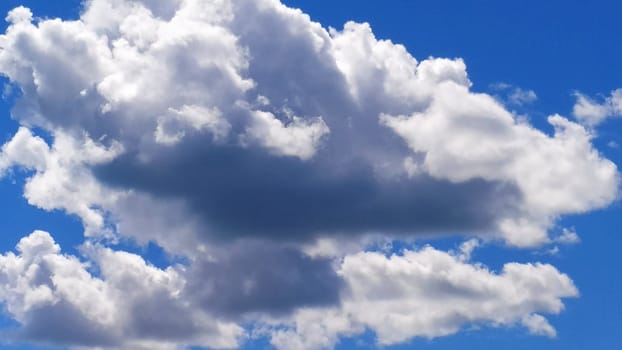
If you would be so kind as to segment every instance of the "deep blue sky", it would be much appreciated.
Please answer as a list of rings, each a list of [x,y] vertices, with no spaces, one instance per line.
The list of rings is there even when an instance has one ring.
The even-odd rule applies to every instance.
[[[556,113],[569,116],[574,102],[573,92],[579,90],[591,95],[606,94],[622,85],[622,27],[619,20],[622,9],[622,2],[614,0],[576,1],[552,0],[548,1],[448,0],[429,1],[405,0],[365,1],[355,0],[286,0],[286,4],[300,8],[317,22],[340,29],[347,20],[370,22],[376,37],[403,44],[418,60],[429,56],[464,58],[475,91],[490,91],[490,85],[501,82],[536,91],[539,100],[526,110],[535,125],[546,128],[544,121],[547,114]],[[549,317],[558,332],[557,340],[530,336],[521,328],[509,330],[501,329],[466,330],[457,335],[433,340],[417,340],[413,343],[391,349],[576,349],[613,349],[622,348],[618,330],[622,321],[622,272],[618,256],[622,238],[619,233],[621,205],[615,204],[608,209],[582,216],[563,218],[563,225],[575,228],[583,241],[578,245],[565,248],[555,257],[498,246],[484,248],[475,252],[474,259],[496,268],[509,260],[550,262],[573,279],[581,294],[579,299],[566,300],[566,309],[561,315]],[[57,213],[46,213],[29,207],[21,195],[22,173],[0,181],[0,205],[3,209],[0,219],[0,248],[4,251],[12,248],[19,238],[36,228],[56,233],[56,238],[67,250],[80,242],[81,227],[77,219]],[[52,1],[46,0],[3,0],[0,6],[2,14],[20,4],[31,8],[36,16],[75,18],[79,10],[79,0]],[[621,150],[605,146],[610,141],[621,143],[622,121],[614,120],[599,126],[595,143],[608,158],[622,166]],[[2,101],[0,105],[0,135],[3,141],[9,138],[17,127],[9,118],[8,102]],[[338,349],[363,349],[374,348],[370,336],[344,341]],[[440,247],[456,245],[455,239],[431,243]],[[264,349],[265,343],[248,344],[247,349]]]

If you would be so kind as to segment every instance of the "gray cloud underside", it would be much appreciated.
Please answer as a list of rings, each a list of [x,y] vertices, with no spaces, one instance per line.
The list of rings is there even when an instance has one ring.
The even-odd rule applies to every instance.
[[[317,235],[328,234],[396,233],[405,236],[421,233],[442,233],[485,232],[491,230],[495,219],[499,216],[516,209],[513,205],[521,198],[517,188],[507,184],[478,180],[457,184],[422,176],[415,179],[404,177],[380,178],[364,163],[339,164],[340,168],[331,168],[332,163],[317,159],[307,163],[291,158],[276,158],[258,152],[230,147],[196,149],[202,145],[196,145],[189,151],[163,152],[147,163],[127,155],[98,168],[96,172],[99,178],[114,185],[146,191],[164,200],[168,197],[185,199],[194,213],[203,219],[209,237],[226,240],[240,237],[285,239],[295,241],[308,240]]]
[[[244,244],[237,244],[223,251],[218,260],[196,262],[187,273],[188,284],[187,288],[188,298],[214,313],[235,319],[241,314],[262,312],[277,315],[283,315],[301,307],[333,306],[339,304],[342,291],[345,284],[341,277],[335,272],[332,261],[328,259],[313,259],[300,253],[297,249],[276,246],[260,242],[244,242]]]

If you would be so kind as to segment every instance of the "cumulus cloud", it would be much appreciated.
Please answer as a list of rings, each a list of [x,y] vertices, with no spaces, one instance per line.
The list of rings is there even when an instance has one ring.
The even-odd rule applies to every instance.
[[[339,335],[350,336],[361,333],[368,329],[374,331],[379,345],[397,344],[418,336],[431,338],[456,333],[467,324],[483,324],[493,326],[521,324],[532,334],[555,336],[555,330],[540,313],[558,313],[564,308],[560,298],[577,296],[577,290],[570,279],[550,265],[508,263],[498,273],[491,271],[481,264],[473,264],[464,260],[464,256],[445,253],[428,246],[419,250],[409,250],[389,256],[374,252],[365,252],[346,256],[338,271],[348,285],[340,308],[301,310],[294,315],[292,328],[276,331],[272,338],[273,345],[280,349],[310,349],[331,348],[337,341]],[[466,249],[471,249],[472,241]]]
[[[622,116],[622,89],[616,89],[611,92],[610,96],[605,97],[602,101],[598,101],[579,92],[575,94],[577,101],[573,108],[573,114],[580,122],[589,126],[596,126],[608,118]]]
[[[108,161],[82,161],[82,178],[91,177],[95,189],[182,203],[188,221],[198,220],[202,238],[262,236],[306,240],[332,234],[365,234],[375,232],[406,234],[458,232],[501,237],[511,244],[526,246],[547,242],[547,231],[558,216],[605,206],[616,197],[617,168],[591,147],[589,132],[558,115],[549,119],[557,131],[553,138],[523,122],[486,95],[471,93],[465,62],[435,57],[419,62],[402,46],[375,38],[368,24],[347,23],[342,31],[326,30],[302,13],[272,1],[182,1],[166,6],[150,2],[98,0],[88,2],[80,21],[43,20],[33,24],[22,7],[10,13],[11,25],[1,40],[0,69],[23,91],[12,113],[20,123],[76,140],[76,145],[89,142],[112,152]],[[100,194],[101,204],[88,197],[78,209],[60,199],[53,206],[81,216],[89,232],[108,231],[101,214],[107,213],[121,221],[132,213],[120,212],[120,202]],[[50,201],[32,200],[33,204],[51,209]],[[121,232],[128,236],[145,236],[136,232]],[[35,190],[25,196],[38,197]],[[55,82],[63,80],[62,90]]]
[[[13,138],[3,146],[0,155],[0,174],[17,166],[35,173],[27,179],[24,189],[24,195],[30,204],[46,210],[60,209],[80,217],[84,225],[86,235],[102,235],[107,232],[106,228],[105,215],[101,207],[107,204],[113,203],[120,194],[108,191],[94,178],[87,167],[111,160],[122,152],[122,146],[114,141],[109,147],[105,147],[85,136],[79,137],[73,137],[58,129],[54,134],[54,142],[51,147],[40,137],[34,135],[28,128],[20,127]]]
[[[279,347],[308,349],[330,347],[339,336],[357,333],[366,326],[377,332],[381,344],[392,344],[418,336],[438,336],[456,333],[464,324],[524,325],[534,334],[554,335],[554,330],[539,313],[559,313],[562,297],[577,295],[571,281],[549,265],[508,264],[499,274],[469,262],[474,240],[457,256],[428,248],[389,257],[359,250],[376,237],[388,240],[459,234],[501,240],[510,245],[525,247],[552,242],[549,232],[560,216],[602,208],[617,198],[618,169],[592,146],[590,130],[557,114],[549,117],[553,135],[538,130],[486,94],[473,93],[464,60],[432,57],[418,62],[404,46],[376,38],[369,24],[348,22],[342,30],[326,29],[301,12],[287,7],[276,0],[151,1],[141,0],[89,0],[78,20],[36,19],[24,6],[9,12],[7,33],[0,36],[0,70],[19,91],[11,116],[22,126],[0,152],[0,175],[18,168],[26,169],[24,195],[31,204],[46,210],[59,209],[82,219],[87,238],[102,241],[85,245],[85,257],[101,269],[101,275],[91,273],[77,258],[62,255],[49,236],[37,232],[24,240],[45,242],[46,252],[4,256],[22,263],[6,281],[27,288],[7,292],[5,300],[29,339],[70,344],[147,348],[155,343],[235,347],[244,321],[291,327],[274,331],[273,343]],[[161,270],[147,264],[143,258],[104,247],[120,238],[159,244],[167,253],[181,257],[188,264]],[[45,267],[46,283],[29,279],[28,268],[48,258],[60,262],[93,296],[58,288],[53,279],[64,267]],[[88,344],[67,329],[46,333],[45,324],[67,314],[99,343]],[[99,300],[109,308],[93,315],[82,299]],[[517,89],[516,103],[528,103],[536,95]],[[374,280],[391,287],[386,296],[376,294]],[[161,314],[183,315],[175,326],[160,318]],[[525,299],[506,299],[510,289],[520,289]],[[419,318],[432,310],[439,307],[438,318]],[[467,280],[480,281],[488,290],[468,284]],[[414,316],[408,316],[397,309],[400,304]],[[420,261],[430,274],[417,270]],[[439,294],[453,301],[445,306]]]
[[[402,342],[416,336],[434,337],[452,334],[469,324],[485,324],[495,326],[522,324],[532,333],[554,336],[556,331],[540,313],[558,313],[564,308],[561,298],[577,296],[577,291],[570,279],[550,265],[507,263],[498,274],[479,264],[469,262],[468,256],[476,244],[472,241],[465,243],[459,254],[446,253],[429,247],[388,256],[373,251],[347,255],[335,270],[325,260],[315,261],[287,249],[280,253],[271,248],[239,247],[244,257],[234,251],[227,257],[189,266],[173,266],[163,269],[152,266],[137,255],[86,242],[81,249],[86,260],[63,253],[48,232],[36,231],[20,240],[16,253],[10,252],[0,255],[0,300],[6,304],[8,313],[22,326],[9,335],[13,341],[35,341],[40,343],[93,348],[157,349],[177,349],[181,346],[195,345],[216,348],[238,347],[246,336],[244,330],[234,323],[216,318],[222,310],[231,311],[229,304],[249,312],[288,307],[292,295],[309,297],[307,306],[296,311],[293,316],[275,314],[258,318],[261,329],[275,329],[271,334],[273,346],[284,349],[316,349],[333,347],[340,335],[354,335],[368,328],[377,334],[379,344],[387,345]],[[324,305],[317,299],[318,291],[340,283],[344,284],[340,305]],[[256,290],[261,290],[262,298],[248,298]],[[325,264],[323,276],[313,263]],[[250,251],[258,251],[256,261]],[[260,300],[258,305],[248,304],[254,300]]]
[[[85,245],[84,250],[90,262],[83,262],[74,256],[62,254],[60,248],[47,232],[36,231],[21,240],[17,246],[17,254],[10,252],[0,256],[0,300],[5,303],[9,314],[22,326],[9,335],[13,341],[30,341],[55,345],[137,349],[175,349],[186,344],[222,348],[236,348],[243,329],[236,324],[219,321],[187,303],[180,295],[183,291],[185,281],[175,268],[159,269],[147,263],[139,256],[94,245]],[[99,274],[95,275],[90,271],[96,267]]]
[[[426,111],[394,116],[382,114],[381,121],[405,139],[413,151],[424,153],[421,164],[426,171],[436,177],[455,182],[462,182],[476,178],[513,183],[518,187],[522,196],[521,208],[510,217],[499,217],[498,228],[508,242],[521,246],[535,245],[547,241],[547,230],[551,225],[551,220],[564,213],[582,212],[605,205],[615,199],[618,180],[616,167],[613,163],[600,157],[597,151],[593,149],[590,142],[591,136],[584,128],[558,115],[550,116],[547,121],[555,128],[555,134],[551,137],[519,121],[487,95],[469,93],[466,87],[454,84],[441,84],[436,97]],[[560,185],[557,180],[567,177],[563,173],[571,168],[580,178],[569,178]],[[596,171],[584,172],[587,167]]]
[[[252,116],[253,120],[243,136],[243,140],[254,141],[273,151],[278,155],[289,156],[295,156],[305,160],[311,158],[315,153],[321,138],[329,132],[329,129],[321,118],[307,121],[297,117],[293,117],[290,123],[286,125],[269,112],[255,111]]]

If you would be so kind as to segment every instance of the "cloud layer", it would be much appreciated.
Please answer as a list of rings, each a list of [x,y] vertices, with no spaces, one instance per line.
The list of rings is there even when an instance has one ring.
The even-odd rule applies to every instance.
[[[364,250],[370,241],[457,235],[500,240],[511,246],[532,247],[548,243],[558,217],[605,207],[618,197],[618,168],[592,147],[590,130],[559,115],[549,116],[552,135],[535,128],[488,95],[471,91],[465,61],[433,57],[418,62],[403,46],[376,38],[368,24],[348,22],[342,30],[326,29],[305,14],[273,0],[183,0],[171,1],[89,0],[78,21],[34,20],[30,10],[21,6],[8,13],[9,28],[0,38],[0,70],[19,93],[11,115],[21,126],[0,152],[0,175],[18,168],[29,170],[23,192],[30,204],[46,210],[60,209],[81,219],[85,229],[84,260],[62,254],[48,233],[36,232],[20,241],[17,254],[4,254],[1,273],[7,287],[0,291],[10,313],[22,326],[17,338],[67,345],[126,348],[193,346],[238,347],[246,332],[242,324],[266,331],[276,347],[286,349],[329,349],[343,336],[360,333],[366,327],[376,332],[380,344],[395,344],[417,336],[435,337],[455,333],[467,324],[524,325],[531,333],[554,336],[555,330],[540,313],[560,313],[563,298],[578,295],[572,281],[549,264],[508,264],[497,274],[461,255],[426,248],[389,256]],[[120,239],[154,242],[185,263],[159,270],[140,257],[106,247]],[[516,103],[532,102],[536,95],[521,90]],[[177,315],[179,323],[173,324],[161,315]],[[84,328],[85,339],[66,324]],[[45,328],[51,322],[63,329]]]

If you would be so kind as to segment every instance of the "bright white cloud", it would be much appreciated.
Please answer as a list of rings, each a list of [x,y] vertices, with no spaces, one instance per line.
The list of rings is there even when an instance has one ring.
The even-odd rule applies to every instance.
[[[5,19],[8,23],[16,24],[21,22],[30,23],[32,20],[33,15],[30,9],[27,8],[22,6],[19,6],[9,12]]]
[[[295,156],[305,160],[309,159],[314,155],[322,137],[329,133],[329,129],[325,122],[320,118],[313,120],[307,120],[294,116],[290,122],[286,125],[272,114],[268,112],[257,111],[252,114],[253,121],[242,137],[245,141],[256,142],[273,151],[278,155]]]
[[[225,138],[231,129],[231,125],[223,118],[221,113],[217,110],[211,110],[198,106],[183,106],[180,110],[170,109],[168,114],[159,118],[158,119],[155,135],[155,141],[159,143],[168,144],[174,144],[180,141],[185,135],[185,129],[188,126],[197,131],[206,130],[210,131],[215,141]]]
[[[394,116],[383,114],[381,121],[404,138],[413,151],[423,153],[422,167],[434,176],[457,182],[478,178],[506,181],[516,184],[520,189],[523,196],[523,216],[499,219],[499,229],[509,243],[524,246],[540,244],[547,241],[547,231],[555,218],[562,214],[587,211],[591,208],[603,206],[617,198],[618,175],[616,166],[610,161],[602,158],[592,146],[590,132],[558,115],[551,116],[548,120],[555,129],[555,134],[551,137],[521,121],[506,110],[488,95],[470,93],[466,87],[450,82],[437,85],[434,99],[426,110],[408,115]]]
[[[540,313],[558,314],[563,308],[562,298],[577,296],[577,291],[571,279],[550,265],[508,263],[498,273],[491,271],[482,265],[465,261],[463,255],[454,255],[439,251],[430,246],[419,250],[408,250],[399,255],[386,256],[375,252],[363,252],[345,257],[339,271],[347,283],[346,293],[339,308],[301,310],[295,314],[292,329],[275,331],[272,342],[278,349],[312,349],[331,348],[340,336],[351,336],[369,329],[375,332],[379,345],[388,345],[401,343],[415,337],[437,337],[452,334],[469,325],[510,326],[522,323],[531,334],[555,336],[555,330]],[[472,242],[463,247],[468,251]]]
[[[24,189],[24,195],[30,204],[46,210],[62,209],[81,218],[84,224],[86,235],[100,235],[104,233],[106,224],[104,218],[105,214],[100,207],[114,202],[121,194],[108,189],[97,181],[88,169],[89,166],[109,161],[121,153],[123,149],[119,143],[114,142],[107,148],[87,137],[73,137],[61,131],[54,135],[54,143],[51,148],[47,144],[42,138],[33,135],[30,130],[21,127],[13,138],[3,146],[0,156],[0,170],[16,166],[35,171],[27,180]]]
[[[517,185],[524,197],[524,217],[501,218],[498,222],[498,229],[510,244],[525,246],[540,244],[547,241],[547,230],[560,214],[579,212],[606,205],[616,198],[618,182],[617,167],[611,162],[602,158],[592,146],[590,132],[558,115],[549,117],[549,123],[555,127],[555,136],[551,137],[523,122],[488,95],[471,93],[464,63],[460,60],[433,59],[424,61],[419,64],[398,45],[376,40],[367,25],[348,23],[342,34],[334,32],[337,50],[337,61],[351,83],[371,89],[377,94],[377,86],[384,81],[385,88],[380,90],[396,109],[396,101],[405,100],[411,103],[411,112],[405,115],[386,112],[380,114],[380,121],[404,138],[412,150],[422,155],[421,167],[410,158],[406,158],[406,171],[422,168],[430,175],[456,182],[462,182],[477,178],[506,181]],[[536,95],[521,90],[514,90],[522,97]],[[362,60],[371,66],[352,71],[352,67],[361,67]],[[401,95],[406,91],[416,94],[407,98]],[[388,90],[386,86],[396,87],[398,91]]]
[[[174,174],[172,168],[162,172],[164,157],[188,157],[188,164],[201,162],[207,149],[225,153],[234,148],[253,150],[259,148],[275,157],[296,157],[317,174],[361,173],[345,167],[358,163],[373,170],[379,187],[403,175],[415,180],[429,175],[437,181],[448,181],[459,187],[480,180],[516,188],[518,202],[505,195],[496,196],[512,204],[497,203],[504,211],[477,213],[491,221],[472,234],[495,235],[514,245],[531,246],[548,242],[548,230],[560,215],[583,212],[605,206],[617,197],[617,168],[592,148],[590,132],[558,115],[548,118],[556,131],[552,137],[526,124],[488,95],[471,92],[465,63],[459,59],[430,58],[419,62],[400,45],[375,38],[368,24],[347,23],[342,31],[327,31],[304,15],[272,0],[252,4],[242,1],[180,1],[166,5],[141,1],[95,0],[88,2],[80,21],[45,20],[33,23],[26,8],[18,8],[9,15],[12,24],[1,39],[0,68],[24,93],[12,113],[22,124],[40,126],[63,139],[64,150],[51,153],[71,159],[37,171],[25,189],[30,202],[45,209],[62,208],[83,218],[89,234],[104,230],[106,212],[122,218],[116,196],[104,195],[101,176],[91,176],[90,169],[124,155],[153,174]],[[133,196],[140,192],[159,192],[164,184],[124,187],[125,195]],[[100,144],[109,156],[85,155],[76,148]],[[526,103],[536,95],[528,91],[515,90],[516,99]],[[324,185],[304,182],[294,191],[319,193],[312,188]],[[131,180],[131,169],[114,173],[122,185]],[[266,23],[272,23],[279,29],[262,36]],[[388,132],[395,132],[405,140],[411,152]],[[275,186],[293,175],[278,170],[284,180],[273,179]],[[253,160],[249,159],[237,166],[242,173]],[[189,202],[186,193],[170,193],[183,201]],[[87,191],[70,190],[74,183],[80,183]],[[168,182],[185,181],[169,175]],[[388,230],[380,225],[367,230]],[[330,226],[320,231],[340,231]],[[62,90],[55,82],[64,81]],[[71,199],[61,194],[72,193]]]
[[[476,242],[468,241],[457,254],[442,252],[431,247],[408,251],[388,257],[380,253],[364,252],[346,256],[337,271],[346,283],[340,308],[308,307],[296,312],[291,320],[287,318],[261,319],[259,328],[272,329],[272,343],[279,349],[308,349],[331,348],[340,336],[357,334],[368,328],[377,334],[379,344],[386,345],[400,343],[417,336],[434,337],[452,334],[471,324],[511,326],[521,322],[533,334],[555,336],[554,328],[538,313],[559,313],[563,308],[562,298],[577,296],[577,291],[570,279],[549,265],[507,263],[499,274],[467,259]],[[146,348],[158,342],[161,349],[177,349],[182,344],[226,348],[237,347],[244,334],[241,327],[210,315],[196,299],[188,298],[188,274],[182,266],[160,269],[148,264],[140,256],[87,243],[81,248],[86,261],[64,254],[48,233],[36,230],[17,244],[17,254],[10,252],[0,256],[0,300],[6,304],[8,312],[23,326],[13,336],[20,339],[76,346],[139,349]]]
[[[28,169],[41,171],[46,167],[49,148],[47,144],[42,138],[34,136],[28,129],[21,127],[16,133],[11,140],[4,144],[0,156],[0,174],[4,174],[7,170],[16,165],[19,165]]]

